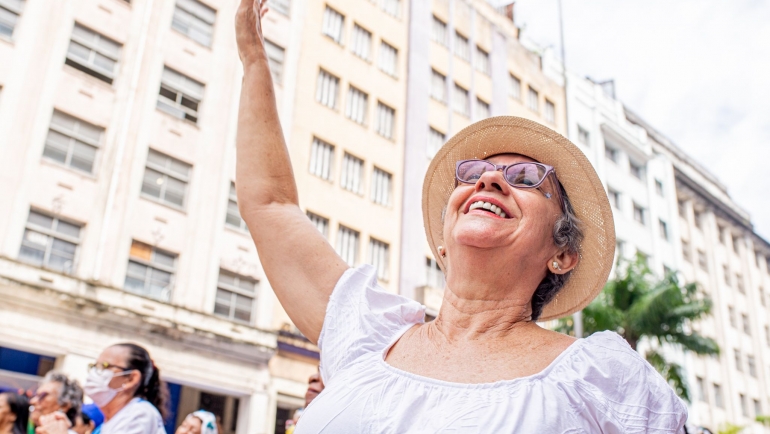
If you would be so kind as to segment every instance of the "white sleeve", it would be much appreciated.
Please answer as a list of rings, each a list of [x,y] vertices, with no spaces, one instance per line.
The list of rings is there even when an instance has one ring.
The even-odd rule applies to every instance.
[[[361,356],[368,353],[382,351],[398,336],[408,328],[424,321],[424,306],[411,299],[384,291],[377,283],[376,269],[368,264],[356,268],[347,270],[340,279],[331,294],[318,344],[320,352],[322,378],[328,384],[337,372]]]
[[[687,409],[681,400],[663,378],[640,354],[633,350],[623,338],[614,332],[600,332],[589,337],[590,345],[584,345],[582,353],[573,365],[582,381],[577,385],[580,393],[584,398],[582,412],[584,417],[593,420],[603,433],[641,433],[672,434],[684,433],[684,425],[687,419]]]

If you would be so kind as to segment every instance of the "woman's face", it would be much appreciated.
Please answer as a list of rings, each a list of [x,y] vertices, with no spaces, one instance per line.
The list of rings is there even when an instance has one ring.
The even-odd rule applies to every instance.
[[[96,360],[97,366],[109,366],[105,369],[112,371],[114,375],[109,384],[110,388],[115,389],[130,390],[138,380],[136,377],[141,377],[141,375],[137,370],[126,372],[128,367],[129,349],[122,346],[112,346],[105,349]],[[119,375],[125,372],[127,373],[124,375]]]
[[[175,434],[200,434],[202,427],[202,421],[196,417],[190,415],[185,418],[183,423],[179,426],[175,432]]]
[[[553,243],[553,229],[555,221],[562,213],[553,177],[549,176],[539,188],[525,189],[514,188],[506,182],[501,171],[491,171],[483,174],[475,184],[467,184],[459,183],[449,198],[444,223],[444,240],[448,255],[455,249],[462,247],[471,247],[479,249],[494,249],[506,258],[519,261],[523,259],[542,264],[544,269],[546,261],[559,251]],[[486,159],[497,165],[507,165],[523,162],[532,162],[536,160],[517,154],[501,154]],[[470,205],[479,201],[492,202],[506,213],[505,219],[484,209],[469,210]]]
[[[30,404],[34,409],[30,415],[30,419],[37,425],[41,416],[49,414],[59,410],[65,412],[69,410],[69,406],[63,406],[58,403],[58,399],[62,385],[58,382],[53,381],[44,383],[38,387],[35,396],[31,397]]]
[[[16,415],[12,413],[9,404],[8,406],[7,398],[4,394],[0,394],[0,427],[8,423],[13,423],[16,419]]]

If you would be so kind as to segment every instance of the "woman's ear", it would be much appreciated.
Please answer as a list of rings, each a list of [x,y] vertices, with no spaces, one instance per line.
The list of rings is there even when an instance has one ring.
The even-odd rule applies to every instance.
[[[554,274],[565,274],[567,273],[576,267],[579,261],[579,254],[576,252],[568,252],[563,250],[552,257],[547,264],[547,268]]]
[[[141,383],[142,378],[141,373],[137,370],[133,370],[127,377],[127,381],[123,385],[123,390],[133,390],[137,388],[141,388],[142,384]]]

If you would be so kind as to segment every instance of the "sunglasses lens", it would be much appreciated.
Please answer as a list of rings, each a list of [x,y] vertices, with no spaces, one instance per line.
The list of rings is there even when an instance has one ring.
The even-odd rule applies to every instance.
[[[506,179],[512,186],[525,188],[535,186],[541,183],[546,174],[546,168],[540,165],[532,163],[521,163],[508,167],[505,174]]]
[[[461,162],[457,170],[458,179],[463,182],[474,183],[480,178],[483,173],[495,169],[493,165],[485,161],[473,160]]]

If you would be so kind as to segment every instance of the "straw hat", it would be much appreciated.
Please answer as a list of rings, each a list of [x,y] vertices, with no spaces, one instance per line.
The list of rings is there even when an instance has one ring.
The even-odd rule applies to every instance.
[[[500,153],[514,153],[523,155],[554,167],[558,178],[565,189],[576,214],[583,224],[584,238],[580,247],[580,260],[567,282],[552,301],[544,307],[540,321],[564,317],[585,307],[599,294],[607,280],[614,261],[615,237],[614,222],[606,192],[592,165],[581,151],[567,139],[558,133],[538,123],[520,117],[501,116],[486,119],[473,124],[459,132],[442,147],[433,159],[427,171],[423,186],[423,216],[426,233],[432,252],[442,270],[446,271],[443,259],[437,252],[437,246],[443,245],[443,230],[442,213],[455,186],[455,161],[474,158],[483,159]]]

